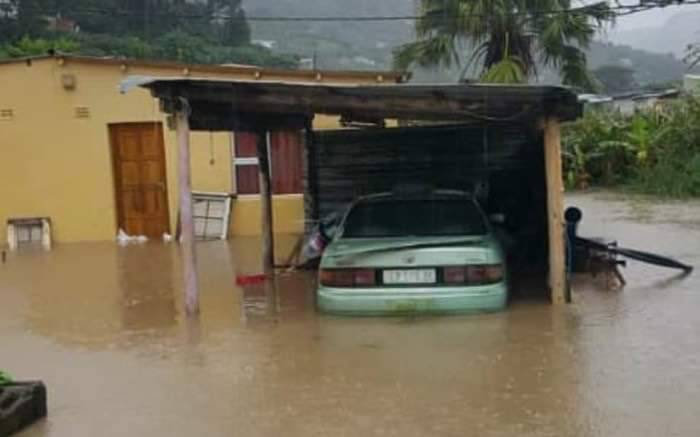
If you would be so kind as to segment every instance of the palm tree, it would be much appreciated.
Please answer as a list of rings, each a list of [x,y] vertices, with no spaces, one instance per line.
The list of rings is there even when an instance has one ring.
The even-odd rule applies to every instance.
[[[421,0],[421,18],[416,25],[417,41],[399,47],[395,54],[396,67],[404,69],[416,64],[425,67],[439,65],[449,66],[465,60],[463,75],[471,69],[479,71],[482,81],[495,82],[523,82],[536,75],[538,65],[554,68],[560,73],[563,83],[585,87],[592,87],[592,81],[587,72],[585,50],[595,34],[605,23],[614,19],[614,14],[606,1],[573,8],[570,0]]]

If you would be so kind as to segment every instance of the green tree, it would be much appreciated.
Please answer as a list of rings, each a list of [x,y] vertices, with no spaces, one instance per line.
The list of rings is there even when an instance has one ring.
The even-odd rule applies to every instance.
[[[421,66],[448,65],[466,60],[463,71],[476,70],[486,81],[503,80],[520,82],[537,75],[537,65],[542,65],[558,70],[564,83],[589,88],[594,84],[587,71],[585,51],[598,29],[615,17],[606,1],[573,8],[571,0],[421,0],[422,18],[416,25],[417,40],[400,47],[395,53],[395,62],[398,68],[407,68],[415,63]],[[491,69],[498,70],[496,75]]]
[[[40,38],[34,39],[27,36],[12,44],[6,44],[1,51],[5,53],[7,57],[17,58],[41,55],[45,55],[51,50],[61,53],[69,53],[78,51],[80,47],[79,43],[71,39],[65,38],[56,39],[52,40]]]
[[[173,0],[11,0],[0,4],[0,58],[43,55],[50,51],[96,56],[121,56],[129,58],[179,61],[189,63],[247,63],[255,65],[294,68],[299,64],[295,56],[275,54],[266,48],[250,45],[250,32],[242,6],[242,0],[209,0],[205,1]],[[47,29],[46,17],[59,16],[78,22],[80,33],[65,34]]]
[[[636,80],[634,70],[627,67],[616,65],[604,65],[592,71],[594,76],[600,83],[603,92],[613,94],[628,91],[638,88],[639,86]]]
[[[47,0],[9,0],[0,5],[0,38],[5,39],[16,39],[23,35],[27,35],[33,37],[38,36],[44,31],[46,24],[42,11],[47,5]]]
[[[174,60],[180,62],[189,62],[187,63],[203,62],[200,56],[207,53],[206,48],[207,44],[205,40],[199,37],[191,35],[185,32],[175,31],[166,34],[156,40],[156,45],[158,53],[158,57],[165,59]]]

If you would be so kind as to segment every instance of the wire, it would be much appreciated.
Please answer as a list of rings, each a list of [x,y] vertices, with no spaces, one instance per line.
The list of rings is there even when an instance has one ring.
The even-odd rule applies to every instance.
[[[256,16],[234,15],[217,13],[209,14],[193,14],[171,13],[155,11],[149,11],[149,15],[153,17],[160,16],[181,19],[201,19],[258,22],[377,22],[400,21],[421,21],[429,18],[423,15],[370,16],[300,16],[296,17],[274,16]],[[671,6],[679,6],[700,5],[700,0],[681,0],[677,2],[662,4],[658,3],[610,6],[606,9],[616,17],[625,16],[660,8]],[[577,14],[592,10],[595,4],[575,8],[526,11],[514,11],[509,14],[513,16],[554,15]],[[71,15],[85,14],[92,15],[105,15],[138,16],[145,15],[140,11],[133,11],[117,9],[93,8],[74,8],[70,10]],[[29,7],[24,10],[43,13],[49,15],[58,15],[61,11],[56,9],[52,10]],[[476,17],[486,18],[489,14],[470,14],[470,17]],[[442,19],[447,21],[451,18],[446,15]],[[437,17],[431,16],[429,19],[433,20]]]

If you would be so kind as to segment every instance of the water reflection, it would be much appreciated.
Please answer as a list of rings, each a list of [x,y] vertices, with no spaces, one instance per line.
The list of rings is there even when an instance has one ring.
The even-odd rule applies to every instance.
[[[173,259],[174,251],[166,250],[156,244],[148,244],[119,247],[116,253],[116,268],[117,284],[122,296],[122,325],[124,329],[138,331],[136,330],[155,329],[175,326],[177,313],[174,295],[174,282],[180,278],[174,278]]]
[[[241,316],[246,324],[262,320],[270,322],[277,322],[280,317],[288,318],[314,314],[315,309],[313,272],[278,272],[278,275],[273,278],[240,286],[242,296],[241,309]]]
[[[48,421],[25,432],[22,436],[223,435],[266,436],[423,436],[428,435],[531,436],[623,436],[695,435],[698,428],[694,406],[700,401],[700,360],[699,275],[676,279],[670,271],[631,264],[626,271],[628,286],[620,291],[604,290],[589,281],[577,281],[573,306],[557,308],[538,300],[518,300],[504,313],[472,316],[415,318],[347,318],[319,315],[315,311],[312,274],[284,274],[267,283],[243,288],[235,285],[239,272],[257,273],[256,239],[205,243],[197,246],[202,312],[198,320],[182,317],[182,290],[177,246],[160,244],[122,248],[109,244],[59,245],[50,253],[13,254],[0,269],[0,366],[22,379],[43,378],[50,389],[50,415]],[[583,224],[584,233],[640,243],[660,229],[663,233],[653,243],[669,255],[692,253],[688,262],[700,261],[700,238],[678,225],[653,225],[619,218],[629,214],[627,204],[585,196],[574,200],[588,212]]]

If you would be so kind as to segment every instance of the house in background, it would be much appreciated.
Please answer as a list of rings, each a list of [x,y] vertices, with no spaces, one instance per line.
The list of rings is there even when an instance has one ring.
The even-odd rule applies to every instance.
[[[47,29],[53,32],[76,33],[80,30],[78,23],[74,20],[68,18],[64,18],[59,13],[58,15],[45,17],[47,25]]]
[[[603,109],[608,110],[613,109],[613,98],[607,95],[591,94],[588,93],[584,94],[579,94],[578,99],[584,106],[584,110],[598,110]]]
[[[676,99],[681,95],[680,90],[672,88],[667,90],[648,92],[636,92],[613,96],[613,104],[614,108],[624,115],[631,115],[638,111],[655,108],[659,105],[669,100]]]
[[[118,84],[127,76],[190,77],[344,84],[372,84],[395,83],[403,80],[403,74],[387,72],[343,72],[264,69],[246,66],[211,66],[68,56],[47,56],[0,61],[0,244],[6,243],[7,220],[26,218],[45,218],[51,221],[53,240],[61,242],[113,240],[121,228],[129,234],[141,234],[159,238],[164,233],[174,233],[177,226],[177,151],[175,135],[156,100],[144,89],[121,95]],[[192,135],[191,157],[193,191],[232,194],[229,235],[254,235],[260,232],[260,208],[257,179],[257,160],[250,135],[243,132],[217,133],[199,132]],[[269,132],[274,200],[275,232],[296,233],[303,231],[302,134],[296,131]],[[338,117],[315,116],[314,129],[340,128]]]
[[[612,95],[580,94],[578,97],[580,102],[584,104],[585,110],[591,110],[600,109],[617,111],[623,115],[631,115],[638,111],[655,108],[666,101],[677,98],[681,95],[681,91],[677,89],[672,88],[660,91],[638,91]]]
[[[696,74],[686,74],[684,77],[684,85],[683,87],[685,92],[698,96],[700,96],[700,75]]]

